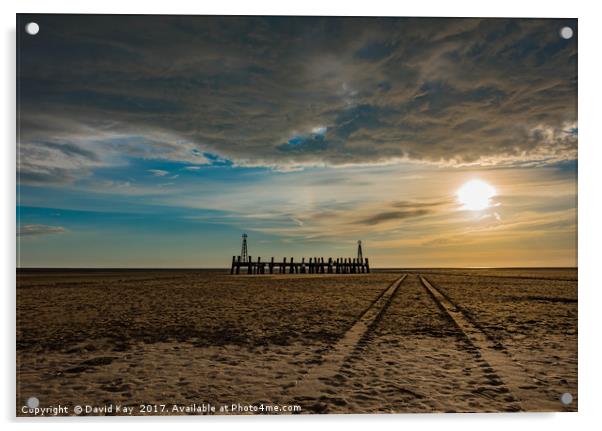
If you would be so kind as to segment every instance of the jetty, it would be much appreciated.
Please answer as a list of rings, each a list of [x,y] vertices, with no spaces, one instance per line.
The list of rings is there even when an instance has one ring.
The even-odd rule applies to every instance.
[[[244,260],[239,256],[233,256],[230,274],[339,274],[347,274],[370,273],[369,258],[364,258],[361,260],[357,258],[337,258],[311,257],[307,260],[304,256],[300,261],[295,261],[292,256],[288,261],[286,257],[276,261],[272,256],[270,260],[264,261],[259,257],[254,261],[250,255]]]
[[[362,242],[358,241],[357,257],[353,258],[347,257],[332,258],[314,257],[307,258],[303,257],[296,262],[292,256],[288,261],[286,257],[277,260],[273,257],[269,260],[262,260],[261,256],[254,261],[248,254],[247,240],[248,236],[245,232],[242,236],[242,241],[241,254],[237,256],[232,256],[232,261],[230,274],[349,274],[370,273],[369,259],[363,257]]]

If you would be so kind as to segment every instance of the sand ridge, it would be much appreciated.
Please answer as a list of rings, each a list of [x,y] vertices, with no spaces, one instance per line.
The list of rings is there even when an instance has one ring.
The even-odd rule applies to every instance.
[[[536,380],[531,376],[527,375],[526,371],[510,356],[504,351],[503,347],[491,340],[480,330],[446,297],[429,282],[427,278],[420,276],[420,281],[438,303],[453,320],[461,331],[479,352],[495,374],[501,379],[500,383],[510,390],[510,394],[514,397],[524,411],[530,411],[536,409],[548,409],[553,410],[557,408],[557,401],[553,403],[549,400],[532,399],[529,382]]]
[[[386,308],[407,276],[403,275],[383,291],[353,325],[333,347],[321,357],[320,364],[312,368],[307,375],[290,390],[289,394],[297,400],[310,399],[314,398],[316,393],[323,393],[325,390],[325,382],[336,374],[350,354],[356,349],[359,342],[366,335],[369,330]]]

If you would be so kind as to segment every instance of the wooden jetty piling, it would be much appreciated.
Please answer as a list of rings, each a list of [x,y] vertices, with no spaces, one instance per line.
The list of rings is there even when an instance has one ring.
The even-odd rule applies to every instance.
[[[368,258],[337,258],[311,257],[307,259],[304,257],[297,261],[292,256],[289,261],[285,256],[281,261],[276,261],[273,256],[269,261],[263,261],[259,256],[254,262],[251,256],[246,259],[242,259],[241,256],[233,256],[231,265],[230,274],[241,274],[241,268],[246,270],[246,274],[250,275],[275,274],[349,274],[370,273],[370,268]]]

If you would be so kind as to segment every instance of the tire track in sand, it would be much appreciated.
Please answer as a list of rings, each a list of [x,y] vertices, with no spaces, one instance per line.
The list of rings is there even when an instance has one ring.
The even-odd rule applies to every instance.
[[[542,405],[542,398],[534,397],[532,383],[535,379],[531,376],[511,357],[500,349],[499,345],[491,340],[487,335],[474,325],[460,309],[428,281],[422,274],[420,278],[423,285],[433,298],[450,317],[471,343],[480,353],[482,357],[489,365],[518,402],[523,411],[540,411],[546,407],[557,408],[556,404],[548,406]]]
[[[309,370],[303,379],[298,381],[294,387],[290,389],[289,395],[296,399],[303,400],[315,399],[321,395],[332,393],[327,381],[336,375],[345,361],[357,347],[359,343],[371,329],[390,303],[402,282],[406,279],[408,274],[404,274],[381,293],[337,343],[323,356],[320,364]]]

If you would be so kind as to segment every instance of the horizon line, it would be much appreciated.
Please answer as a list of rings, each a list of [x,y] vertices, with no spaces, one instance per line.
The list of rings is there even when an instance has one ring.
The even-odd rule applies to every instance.
[[[24,267],[16,267],[16,270],[230,270],[230,267],[99,267],[86,266],[78,267],[46,267],[26,266]],[[371,267],[375,270],[388,270],[441,269],[578,269],[578,266],[428,266],[406,267]]]

